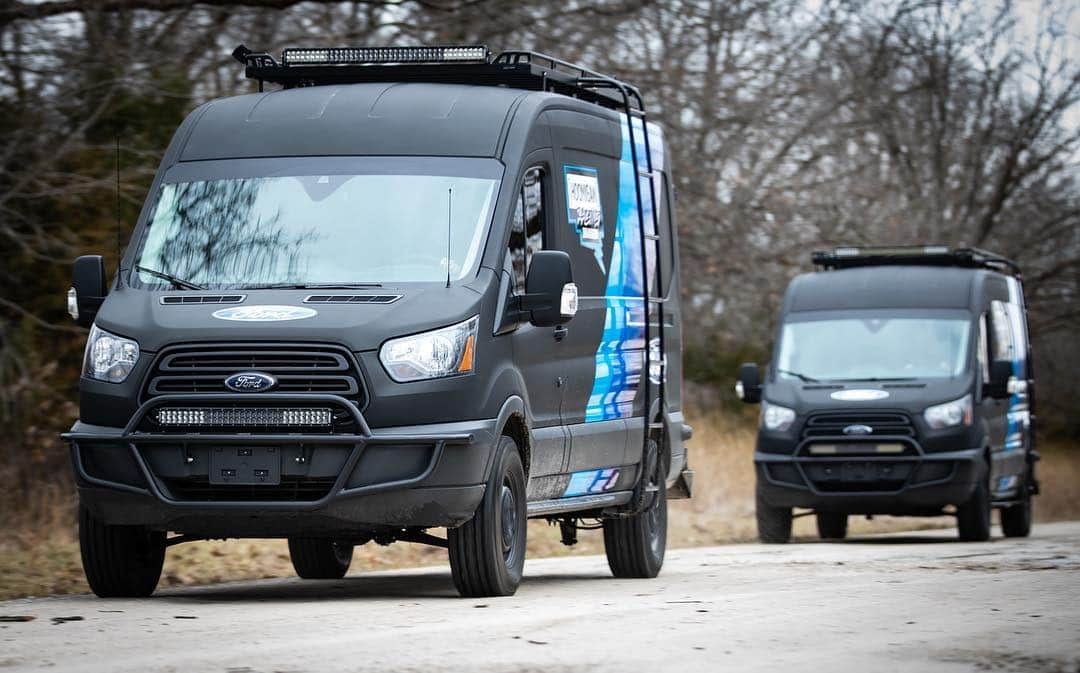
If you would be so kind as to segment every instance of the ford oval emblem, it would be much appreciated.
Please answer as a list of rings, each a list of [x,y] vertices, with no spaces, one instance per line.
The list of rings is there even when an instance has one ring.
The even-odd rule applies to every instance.
[[[884,399],[889,397],[889,392],[878,389],[846,389],[831,393],[830,397],[835,400],[846,401],[871,401]]]
[[[273,305],[252,305],[226,308],[215,311],[212,316],[219,319],[234,321],[285,321],[309,318],[317,315],[317,311],[304,307]]]
[[[853,424],[843,428],[843,434],[848,435],[869,435],[873,433],[873,428],[867,425],[859,424]]]
[[[260,372],[240,372],[232,375],[226,378],[224,382],[225,386],[231,390],[237,392],[262,392],[267,391],[273,388],[277,385],[277,379],[272,375]]]

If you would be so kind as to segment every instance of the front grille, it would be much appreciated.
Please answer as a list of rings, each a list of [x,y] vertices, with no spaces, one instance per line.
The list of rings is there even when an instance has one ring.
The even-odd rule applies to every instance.
[[[361,410],[366,404],[364,387],[352,354],[344,348],[330,345],[284,344],[210,344],[194,346],[180,346],[166,349],[159,354],[148,377],[143,396],[144,401],[162,394],[187,394],[230,393],[224,382],[229,375],[246,371],[257,371],[273,374],[279,382],[271,392],[298,394],[304,393],[335,394],[350,400]]]
[[[160,478],[172,499],[183,501],[212,502],[310,502],[319,500],[327,495],[336,481],[336,477],[317,477],[287,476],[283,475],[280,484],[268,485],[212,484],[206,476],[179,478]]]
[[[843,412],[819,412],[809,416],[803,426],[799,465],[808,482],[819,492],[838,493],[883,493],[899,491],[908,480],[918,460],[919,450],[915,441],[915,428],[907,413],[887,411]],[[857,433],[845,434],[844,429],[862,425],[871,430],[868,434]],[[870,457],[864,461],[859,457]]]
[[[907,414],[899,412],[825,412],[811,415],[805,423],[802,434],[803,440],[824,437],[849,437],[853,440],[871,440],[877,437],[887,436],[892,437],[915,437],[915,430],[910,418]],[[873,430],[869,435],[845,435],[844,429],[853,426],[867,426]]]

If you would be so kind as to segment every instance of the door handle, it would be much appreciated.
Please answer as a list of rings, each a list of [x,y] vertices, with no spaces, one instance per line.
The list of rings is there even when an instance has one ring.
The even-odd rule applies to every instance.
[[[556,341],[561,341],[567,336],[568,332],[568,327],[561,325],[555,327],[553,331],[553,336]]]

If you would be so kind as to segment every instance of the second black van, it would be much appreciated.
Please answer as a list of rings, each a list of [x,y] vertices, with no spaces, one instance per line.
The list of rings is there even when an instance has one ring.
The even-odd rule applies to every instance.
[[[1031,497],[1038,492],[1032,416],[1034,386],[1021,274],[1014,262],[984,251],[931,246],[885,248],[842,248],[812,255],[821,271],[797,276],[787,288],[767,379],[762,383],[756,364],[742,366],[736,391],[744,401],[762,403],[755,461],[757,482],[756,510],[759,538],[766,542],[787,542],[791,536],[793,508],[813,510],[822,539],[844,538],[849,515],[935,516],[955,513],[962,540],[986,540],[991,533],[991,509],[1000,510],[1002,528],[1006,536],[1027,536],[1031,526]]]

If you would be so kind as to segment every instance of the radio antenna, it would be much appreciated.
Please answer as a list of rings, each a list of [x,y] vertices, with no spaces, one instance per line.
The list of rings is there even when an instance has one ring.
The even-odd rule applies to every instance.
[[[446,259],[447,273],[446,288],[451,287],[451,252],[452,230],[452,185],[448,189],[448,200],[447,237],[447,252]]]
[[[120,140],[118,135],[115,139],[115,167],[116,189],[115,218],[116,216],[116,241],[118,260],[117,259],[118,271],[120,266],[122,257],[122,242],[121,205],[120,170]]]

